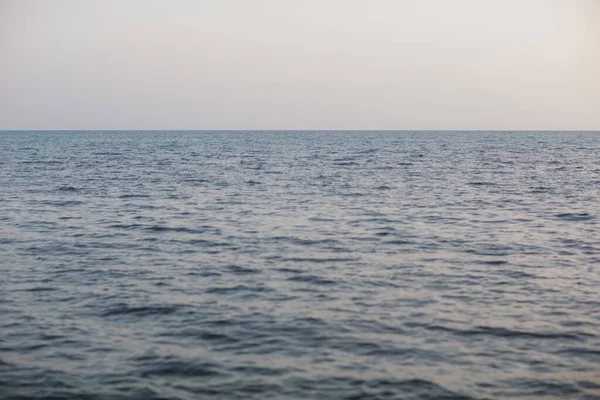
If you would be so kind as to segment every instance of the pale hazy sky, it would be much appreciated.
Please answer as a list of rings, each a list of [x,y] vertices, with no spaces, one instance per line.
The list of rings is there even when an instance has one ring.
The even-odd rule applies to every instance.
[[[575,129],[600,130],[600,0],[125,0],[0,0],[0,129]]]

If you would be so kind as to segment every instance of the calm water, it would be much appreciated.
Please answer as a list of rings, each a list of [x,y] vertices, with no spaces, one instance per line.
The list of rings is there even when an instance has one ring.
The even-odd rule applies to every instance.
[[[600,399],[600,133],[416,132],[45,132],[0,132],[0,399],[545,399],[549,398]]]

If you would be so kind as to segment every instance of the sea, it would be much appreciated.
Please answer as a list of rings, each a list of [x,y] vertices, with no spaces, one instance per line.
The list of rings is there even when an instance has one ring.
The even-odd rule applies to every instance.
[[[5,131],[0,132],[0,399],[92,400],[223,399],[600,399],[600,132],[388,131]]]

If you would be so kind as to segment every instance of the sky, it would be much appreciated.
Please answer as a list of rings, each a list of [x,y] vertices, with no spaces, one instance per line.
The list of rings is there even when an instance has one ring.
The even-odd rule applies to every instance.
[[[55,129],[191,129],[206,130],[227,129],[420,130],[517,130],[600,130],[600,0],[134,0],[0,0],[0,130]]]

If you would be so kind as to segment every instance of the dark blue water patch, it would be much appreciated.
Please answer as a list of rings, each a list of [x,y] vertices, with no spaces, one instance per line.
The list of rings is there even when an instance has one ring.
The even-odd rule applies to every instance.
[[[272,292],[275,290],[269,287],[261,286],[237,285],[232,286],[217,286],[208,288],[204,291],[207,293],[211,293],[223,295],[244,295],[250,293],[259,293]]]
[[[35,201],[34,204],[39,205],[45,206],[62,207],[70,207],[84,205],[87,203],[85,201],[71,200],[38,200],[40,201]]]
[[[21,291],[36,292],[40,292],[55,291],[59,289],[55,287],[35,286],[37,287],[33,287],[25,289],[20,289]]]
[[[175,330],[171,329],[161,334],[164,337],[173,337],[177,340],[184,340],[187,342],[198,342],[204,344],[204,345],[209,344],[212,346],[230,345],[238,343],[242,340],[224,332],[216,329],[210,330],[203,329],[192,327],[186,327]]]
[[[373,380],[335,376],[328,376],[320,379],[300,378],[291,378],[285,381],[289,386],[307,390],[311,388],[319,392],[322,399],[350,399],[357,400],[362,399],[366,400],[379,397],[384,398],[400,398],[409,400],[416,399],[432,400],[436,399],[445,400],[470,400],[475,398],[452,392],[431,381],[416,379],[371,379]]]
[[[20,161],[21,164],[33,164],[52,165],[59,165],[64,163],[64,161],[62,160],[27,160],[25,161]]]
[[[480,263],[488,265],[501,265],[508,264],[508,261],[504,260],[481,260]]]
[[[600,383],[591,381],[581,380],[577,382],[577,385],[582,389],[588,389],[596,391],[600,390]],[[587,398],[593,399],[595,396],[591,395],[593,396],[584,395],[586,399]]]
[[[253,268],[249,268],[236,265],[228,265],[226,268],[227,271],[235,275],[240,275],[259,274],[263,272],[259,269]]]
[[[513,379],[501,382],[504,386],[511,388],[507,394],[512,397],[529,397],[534,396],[556,398],[568,396],[571,397],[576,395],[581,397],[582,391],[576,384],[559,382],[560,381],[537,379]]]
[[[555,215],[556,218],[568,221],[586,221],[594,219],[594,216],[587,213],[561,213]]]
[[[536,332],[516,330],[512,329],[482,326],[475,327],[474,329],[457,329],[441,325],[428,325],[424,328],[434,331],[449,332],[466,336],[494,336],[504,338],[527,339],[543,339],[558,340],[579,341],[583,341],[596,336],[589,333],[577,332]]]
[[[474,181],[472,182],[468,182],[468,185],[473,186],[480,187],[497,186],[498,184],[499,183],[484,181]]]
[[[516,279],[541,279],[536,274],[528,273],[524,271],[505,269],[501,269],[503,270],[499,270],[495,271],[495,274]],[[495,263],[491,265],[502,265],[502,263],[500,264]]]
[[[168,376],[182,378],[190,377],[197,378],[212,378],[224,375],[218,365],[210,362],[207,362],[196,359],[186,359],[171,357],[153,357],[145,356],[134,360],[141,362],[141,366],[136,370],[138,375],[145,378],[151,377],[154,378]]]
[[[98,152],[91,155],[96,156],[121,156],[125,155],[125,153],[113,152]]]
[[[314,246],[319,247],[330,248],[330,247],[340,243],[338,240],[330,238],[319,239],[315,240],[315,239],[304,238],[283,236],[277,236],[269,238],[276,241],[282,241],[297,245],[309,247],[313,247]]]
[[[288,273],[292,274],[301,273],[305,272],[305,270],[301,268],[285,267],[281,267],[283,268],[274,268],[274,270],[280,272],[284,273]]]
[[[505,257],[510,255],[515,248],[510,246],[504,246],[486,245],[479,249],[466,249],[464,253],[468,253],[479,256],[501,257]]]
[[[182,180],[187,183],[197,184],[201,184],[210,183],[211,181],[207,179],[199,178],[186,178]]]
[[[121,199],[142,198],[148,198],[152,197],[150,195],[140,194],[124,194],[117,197]]]
[[[338,166],[351,167],[360,166],[360,163],[352,161],[343,161],[339,160],[341,161],[336,161],[335,160],[334,165]]]
[[[385,185],[382,185],[378,186],[374,189],[384,191],[388,190],[392,190],[393,188],[391,186]]]
[[[173,227],[158,225],[132,224],[116,224],[108,226],[110,228],[130,230],[140,230],[150,232],[165,233],[169,233],[171,232],[176,233],[199,234],[205,233],[204,230],[195,229],[184,227]]]
[[[56,189],[57,191],[66,192],[77,192],[81,189],[76,188],[72,186],[61,186]]]
[[[301,282],[313,285],[332,285],[336,283],[335,281],[327,279],[325,279],[321,277],[313,275],[298,275],[288,278],[288,281]]]
[[[596,350],[583,347],[569,347],[565,348],[561,348],[554,353],[560,356],[564,356],[567,355],[571,357],[575,357],[583,359],[588,362],[600,365],[600,350]]]
[[[298,263],[312,263],[321,264],[343,262],[354,262],[359,261],[359,258],[353,257],[291,257],[289,258],[281,259],[282,261]],[[280,259],[279,256],[275,258]]]
[[[555,191],[556,190],[552,187],[542,186],[538,186],[530,188],[531,193],[551,193]]]
[[[272,377],[276,377],[288,374],[289,370],[278,368],[247,365],[234,368],[233,370],[236,374],[240,374],[248,377],[257,376]]]
[[[148,306],[150,305],[142,306],[132,306],[125,304],[120,304],[115,306],[111,307],[102,314],[103,317],[119,316],[124,315],[134,315],[137,317],[150,317],[160,315],[166,315],[174,313],[185,308],[185,306],[177,305],[164,305]]]

